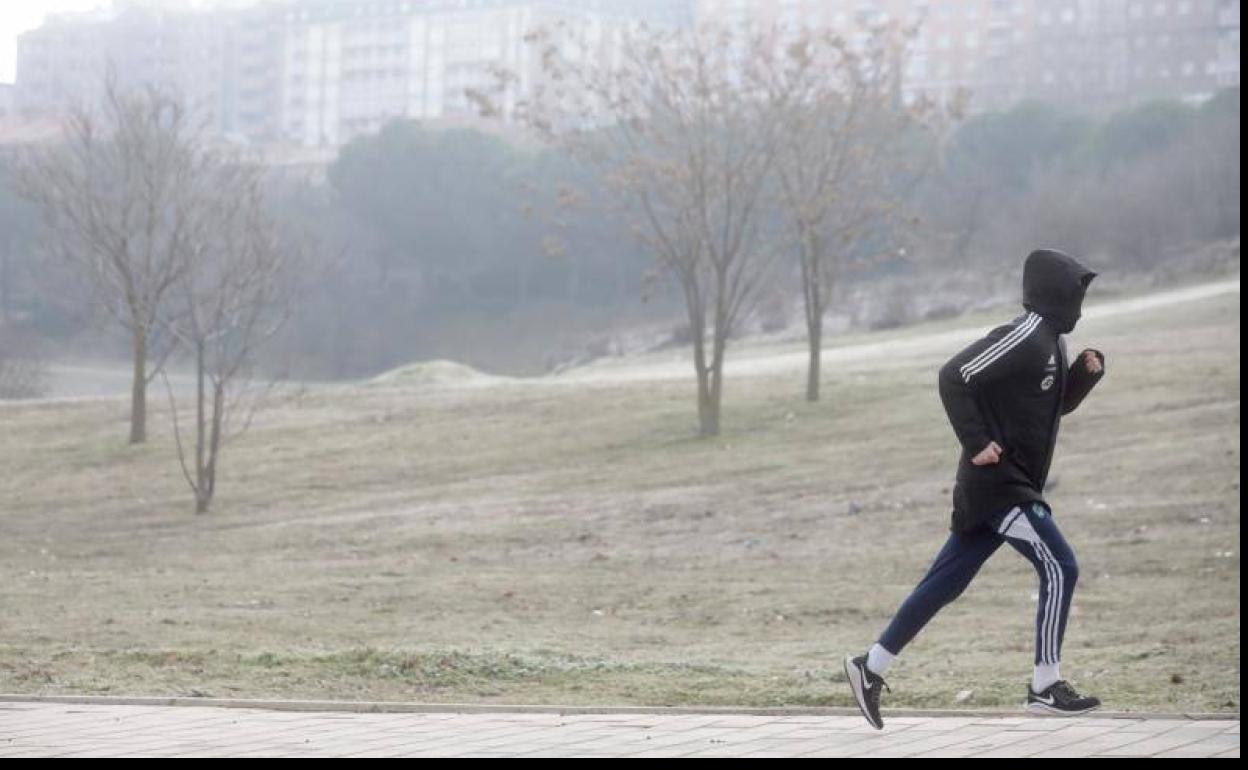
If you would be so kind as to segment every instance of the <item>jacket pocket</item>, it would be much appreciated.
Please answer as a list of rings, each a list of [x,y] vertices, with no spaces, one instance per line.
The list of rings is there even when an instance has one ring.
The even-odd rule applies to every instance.
[[[1006,461],[1003,457],[999,463],[984,465],[976,465],[969,461],[964,462],[959,469],[957,478],[968,485],[977,487],[994,485],[1003,478],[1002,467]]]

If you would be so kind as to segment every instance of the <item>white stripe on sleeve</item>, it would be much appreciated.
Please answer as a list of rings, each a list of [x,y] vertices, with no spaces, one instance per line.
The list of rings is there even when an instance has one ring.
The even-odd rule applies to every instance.
[[[959,369],[968,384],[973,376],[983,371],[990,365],[1002,357],[1028,337],[1039,325],[1041,319],[1039,315],[1032,313],[1017,327],[1000,340]]]

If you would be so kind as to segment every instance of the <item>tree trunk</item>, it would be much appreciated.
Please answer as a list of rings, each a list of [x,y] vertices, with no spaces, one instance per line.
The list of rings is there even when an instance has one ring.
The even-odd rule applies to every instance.
[[[806,321],[806,339],[810,349],[810,362],[806,369],[806,400],[812,402],[819,401],[819,382],[823,367],[823,303],[814,297],[814,307],[810,309]]]
[[[196,448],[195,455],[196,477],[195,493],[196,499],[196,513],[201,514],[207,511],[210,500],[210,493],[206,478],[205,445],[207,427],[205,417],[205,359],[204,342],[198,341],[196,355],[197,388],[196,395]]]
[[[721,390],[718,384],[719,374],[711,374],[712,381],[708,388],[704,390],[700,407],[700,436],[704,438],[715,437],[720,434],[721,396]]]
[[[196,492],[196,514],[208,513],[215,494],[215,478],[223,428],[224,404],[224,386],[214,382],[212,396],[213,401],[210,422],[205,426],[209,432],[206,454],[200,475],[200,485]]]
[[[832,270],[824,261],[824,242],[818,233],[802,225],[800,238],[801,248],[801,291],[806,313],[806,345],[810,350],[810,361],[806,368],[806,401],[813,403],[819,401],[820,380],[824,366],[824,310],[827,300],[827,292],[825,282],[825,270]]]
[[[708,365],[706,360],[705,339],[705,330],[692,318],[694,328],[691,331],[693,338],[695,366],[697,374],[697,399],[699,422],[699,436],[703,438],[713,437],[719,434],[719,403],[715,381],[717,377],[714,364]]]
[[[204,499],[202,512],[206,512],[215,495],[215,488],[217,465],[224,429],[225,387],[222,382],[214,381],[213,388],[213,403],[210,430],[209,448],[205,474],[206,480],[206,493],[200,496]]]
[[[714,389],[710,383],[710,373],[705,371],[699,374],[698,391],[699,436],[703,438],[713,437],[719,435],[719,404],[715,402]]]
[[[807,402],[817,402],[820,397],[821,361],[821,349],[824,308],[823,281],[821,257],[822,241],[815,232],[803,224],[799,241],[801,245],[800,260],[802,269],[804,308],[808,332],[808,344],[809,356],[806,395]]]
[[[703,366],[699,368],[698,389],[699,438],[707,438],[718,436],[720,432],[721,397],[722,391],[720,384],[721,379],[720,370],[720,365],[714,363],[709,367]]]
[[[147,334],[145,328],[139,327],[134,331],[133,344],[133,375],[132,390],[130,444],[137,444],[144,443],[146,439],[146,392],[147,384],[146,369],[147,347]]]
[[[721,425],[721,413],[723,386],[723,367],[725,354],[727,332],[723,325],[717,325],[714,335],[713,353],[710,370],[707,417],[703,426],[703,436],[719,436]]]

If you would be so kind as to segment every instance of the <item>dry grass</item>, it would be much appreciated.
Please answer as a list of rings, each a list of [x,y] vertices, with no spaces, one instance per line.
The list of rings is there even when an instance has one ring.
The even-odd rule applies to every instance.
[[[946,535],[948,490],[956,451],[934,389],[935,366],[947,349],[905,361],[828,371],[824,403],[801,402],[801,374],[729,380],[725,436],[711,443],[694,439],[692,382],[503,385],[452,390],[399,384],[315,389],[275,404],[227,454],[215,512],[196,518],[173,457],[166,414],[154,415],[149,446],[124,446],[126,404],[119,400],[0,407],[0,691],[635,704],[848,705],[839,660],[869,644],[928,564]],[[1239,296],[1087,322],[1078,336],[1106,351],[1110,376],[1063,428],[1051,501],[1084,569],[1066,645],[1066,673],[1118,709],[1239,709]],[[1035,581],[1030,565],[1004,548],[965,595],[927,628],[898,664],[888,705],[949,706],[959,690],[974,689],[971,705],[1016,705],[1030,671]]]

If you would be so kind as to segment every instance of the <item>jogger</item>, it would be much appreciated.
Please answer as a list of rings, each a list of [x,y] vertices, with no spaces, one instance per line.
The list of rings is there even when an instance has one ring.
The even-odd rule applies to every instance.
[[[886,670],[900,653],[940,609],[960,596],[989,557],[1006,542],[1031,562],[1039,575],[1040,589],[1036,619],[1035,665],[1025,704],[1030,711],[1067,715],[1084,713],[1101,705],[1096,698],[1082,696],[1060,677],[1061,652],[1072,597],[1079,574],[1075,556],[1057,526],[1043,495],[1062,417],[1076,410],[1104,374],[1104,357],[1098,350],[1083,350],[1073,363],[1068,361],[1064,338],[1076,325],[1087,288],[1096,274],[1064,253],[1040,249],[1027,257],[1023,277],[1023,306],[1028,311],[962,350],[943,366],[938,379],[941,399],[962,451],[952,497],[951,535],[929,570],[867,654],[845,660],[846,679],[865,718],[878,729],[884,725],[878,708]]]
[[[960,596],[987,560],[1003,543],[1008,543],[1033,564],[1040,578],[1039,604],[1036,621],[1036,666],[1058,664],[1072,596],[1078,577],[1078,566],[1073,552],[1058,528],[1049,509],[1041,503],[1030,503],[1009,510],[985,527],[968,534],[952,533],[926,575],[901,607],[878,641],[891,656],[897,656],[940,609]]]

